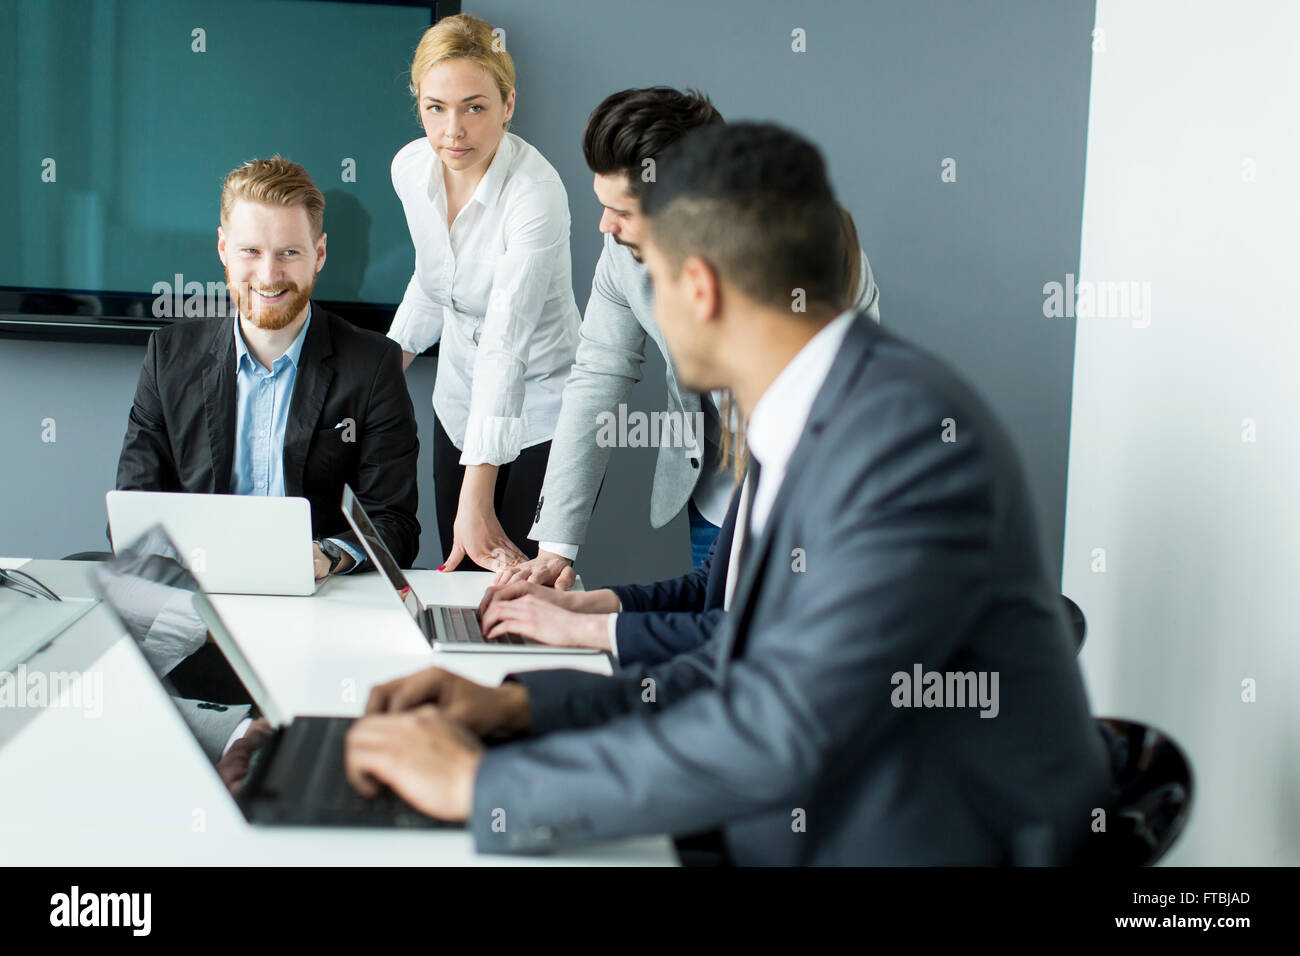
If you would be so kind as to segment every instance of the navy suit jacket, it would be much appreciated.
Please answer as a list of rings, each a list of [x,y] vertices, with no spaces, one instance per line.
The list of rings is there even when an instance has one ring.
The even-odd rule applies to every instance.
[[[979,397],[940,362],[860,316],[852,324],[818,394],[762,530],[743,549],[731,608],[706,644],[659,665],[623,669],[612,677],[560,669],[515,675],[530,695],[530,736],[486,751],[476,774],[470,825],[479,852],[531,852],[647,834],[699,834],[718,828],[731,859],[741,865],[974,865],[1075,862],[1093,845],[1095,810],[1108,805],[1108,757],[1093,722],[1056,582],[1044,561],[1031,495],[1010,436]],[[944,419],[958,422],[957,441],[944,440]]]
[[[725,614],[723,607],[728,567],[740,495],[734,492],[726,517],[704,563],[700,568],[680,577],[647,585],[626,585],[611,587],[623,605],[616,622],[619,664],[624,665],[661,663],[681,653],[693,650],[707,641]]]

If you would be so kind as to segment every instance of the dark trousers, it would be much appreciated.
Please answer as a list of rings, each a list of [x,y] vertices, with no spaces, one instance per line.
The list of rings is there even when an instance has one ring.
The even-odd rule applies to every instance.
[[[506,534],[515,545],[530,558],[538,556],[538,542],[529,539],[546,470],[551,441],[524,448],[513,462],[499,467],[494,492],[494,507],[498,520]],[[438,527],[443,559],[449,556],[453,545],[454,526],[465,469],[460,463],[461,451],[456,447],[435,415],[434,458],[434,488]],[[467,557],[456,570],[484,570]]]

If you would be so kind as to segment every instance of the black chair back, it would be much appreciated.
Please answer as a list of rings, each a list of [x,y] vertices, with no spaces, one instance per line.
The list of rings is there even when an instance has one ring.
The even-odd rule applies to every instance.
[[[1111,758],[1113,800],[1108,815],[1106,832],[1100,835],[1102,849],[1097,862],[1115,866],[1151,866],[1161,859],[1181,834],[1190,815],[1193,793],[1193,782],[1190,764],[1182,749],[1166,735],[1144,724],[1112,718],[1098,718],[1097,724]]]
[[[1075,641],[1077,654],[1081,649],[1086,636],[1087,628],[1085,616],[1080,608],[1073,600],[1062,594],[1061,598],[1067,614]]]

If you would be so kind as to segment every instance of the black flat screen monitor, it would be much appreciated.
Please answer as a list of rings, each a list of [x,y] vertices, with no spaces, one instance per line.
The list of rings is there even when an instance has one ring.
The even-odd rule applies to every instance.
[[[20,0],[0,4],[0,123],[8,144],[0,153],[0,335],[137,342],[171,321],[197,316],[226,277],[216,252],[220,188],[226,173],[248,159],[279,154],[304,165],[326,198],[328,257],[313,298],[366,328],[386,330],[413,271],[414,251],[390,177],[390,160],[404,144],[423,135],[408,87],[410,59],[424,30],[440,17],[460,11],[458,2],[343,2],[332,0]]]

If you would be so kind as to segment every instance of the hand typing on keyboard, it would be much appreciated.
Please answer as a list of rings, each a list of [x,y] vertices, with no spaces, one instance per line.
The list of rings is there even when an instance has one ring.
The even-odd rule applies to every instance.
[[[365,798],[377,797],[388,787],[417,810],[436,819],[462,821],[468,818],[473,805],[473,787],[483,749],[481,742],[463,726],[447,718],[432,704],[401,713],[371,714],[356,721],[347,732],[345,744],[345,763],[348,781]]]
[[[563,592],[528,581],[518,580],[489,588],[480,609],[479,623],[485,638],[491,641],[507,634],[516,634],[552,646],[579,647],[608,651],[610,647],[608,612],[618,610],[617,604],[608,605],[600,592]]]
[[[527,730],[531,722],[531,713],[526,689],[519,683],[507,682],[498,687],[485,686],[438,667],[431,667],[410,675],[374,687],[367,702],[366,714],[400,713],[432,704],[445,716],[481,736],[496,732],[517,733]]]

